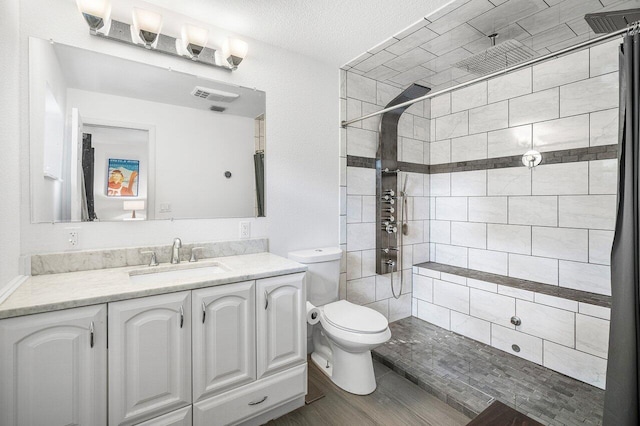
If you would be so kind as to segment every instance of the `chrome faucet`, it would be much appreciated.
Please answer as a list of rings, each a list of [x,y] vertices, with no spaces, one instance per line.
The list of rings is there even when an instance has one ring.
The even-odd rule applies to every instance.
[[[179,264],[180,262],[180,248],[182,247],[182,243],[180,238],[175,238],[173,243],[172,252],[170,263],[173,264]]]

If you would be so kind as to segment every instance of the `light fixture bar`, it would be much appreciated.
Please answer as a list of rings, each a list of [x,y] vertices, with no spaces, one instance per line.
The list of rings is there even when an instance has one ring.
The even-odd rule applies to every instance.
[[[109,33],[105,34],[98,32],[90,32],[90,34],[98,37],[123,43],[143,49],[148,50],[143,44],[137,44],[133,42],[131,35],[131,25],[120,21],[112,20]],[[159,34],[157,44],[153,50],[154,51],[181,58],[194,62],[194,60],[190,57],[179,54],[176,48],[176,39],[167,35]],[[229,66],[221,65],[217,64],[215,56],[216,50],[208,47],[204,47],[198,56],[196,62],[205,65],[223,69],[229,71],[234,70]]]

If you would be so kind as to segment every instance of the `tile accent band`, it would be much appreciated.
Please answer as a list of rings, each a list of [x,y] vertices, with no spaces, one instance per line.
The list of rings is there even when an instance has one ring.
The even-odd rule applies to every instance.
[[[521,160],[521,155],[485,159],[432,165],[427,165],[415,163],[403,162],[398,163],[401,170],[407,172],[427,174],[434,174],[506,168],[515,167],[524,167]],[[546,152],[542,152],[542,160],[541,165],[550,164],[569,163],[587,161],[610,159],[617,158],[618,144],[571,149]],[[375,168],[375,158],[353,156],[347,155],[347,166],[353,167],[370,168]]]

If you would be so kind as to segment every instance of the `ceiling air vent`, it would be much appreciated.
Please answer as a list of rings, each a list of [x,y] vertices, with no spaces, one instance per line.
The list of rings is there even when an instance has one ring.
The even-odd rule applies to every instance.
[[[222,102],[231,102],[237,99],[240,95],[235,93],[227,92],[214,89],[196,86],[191,93],[193,96],[211,101]]]
[[[220,112],[220,113],[225,111],[226,109],[226,108],[213,105],[209,108],[212,111],[216,112]]]

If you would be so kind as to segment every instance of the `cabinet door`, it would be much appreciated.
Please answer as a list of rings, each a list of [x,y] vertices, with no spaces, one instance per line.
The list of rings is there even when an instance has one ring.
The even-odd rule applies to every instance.
[[[107,401],[107,340],[106,305],[93,306],[0,320],[0,424],[10,426],[32,425],[54,426],[61,425],[106,425]]]
[[[182,292],[116,302],[109,305],[109,425],[129,425],[153,418],[185,406],[191,403],[191,303],[190,292]]]
[[[259,280],[256,285],[257,358],[258,378],[281,370],[289,366],[304,362],[306,358],[306,329],[305,300],[304,273],[294,274]]]
[[[193,305],[193,398],[195,402],[237,386],[251,382],[256,379],[255,342],[255,296],[254,281],[250,281],[194,291],[192,295]]]

